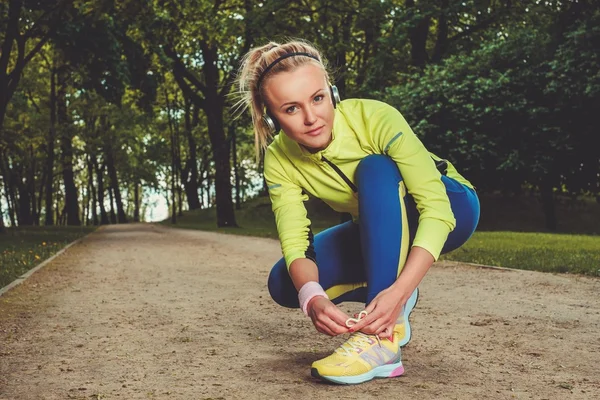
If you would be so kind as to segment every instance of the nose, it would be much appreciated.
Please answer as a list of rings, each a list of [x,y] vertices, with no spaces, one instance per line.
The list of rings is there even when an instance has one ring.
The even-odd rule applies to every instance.
[[[317,117],[315,112],[311,106],[305,108],[305,113],[304,118],[305,116],[305,122],[304,120],[305,125],[310,125],[314,124],[317,120]]]

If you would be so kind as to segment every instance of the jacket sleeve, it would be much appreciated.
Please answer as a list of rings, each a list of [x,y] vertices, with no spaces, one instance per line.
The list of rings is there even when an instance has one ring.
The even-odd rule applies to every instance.
[[[413,245],[426,249],[437,260],[450,232],[454,229],[456,223],[444,185],[441,179],[441,174],[437,169],[428,151],[412,130],[400,112],[391,106],[384,105],[367,121],[371,121],[369,129],[374,136],[374,141],[382,153],[390,156],[397,164],[407,190],[414,198],[419,214],[419,222]]]
[[[280,162],[272,151],[266,150],[264,166],[264,173],[275,218],[279,239],[288,270],[292,261],[301,258],[308,258],[316,262],[316,256],[313,245],[313,236],[304,202],[308,200],[308,196],[303,192],[302,188],[291,180]]]

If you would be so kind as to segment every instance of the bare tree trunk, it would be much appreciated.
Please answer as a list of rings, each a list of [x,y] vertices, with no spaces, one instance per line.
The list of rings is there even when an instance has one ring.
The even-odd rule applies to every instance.
[[[57,110],[57,118],[61,133],[61,162],[65,193],[65,209],[67,220],[67,225],[82,225],[79,216],[78,191],[75,183],[73,167],[73,149],[72,142],[73,136],[70,129],[67,108],[66,91],[67,87],[68,73],[64,65],[58,73]]]
[[[5,232],[6,230],[4,222],[4,214],[2,206],[1,195],[1,190],[0,192],[0,234],[6,233]]]
[[[45,209],[45,226],[51,226],[54,224],[53,217],[53,203],[54,163],[54,155],[56,132],[56,76],[55,59],[52,60],[51,75],[50,108],[50,125],[48,135],[46,161],[46,166],[45,168],[48,175],[48,179],[46,182]]]
[[[139,188],[140,184],[136,183],[134,185],[134,222],[140,222],[140,203]]]
[[[3,183],[0,187],[0,234],[5,233],[6,229],[5,230],[4,217],[4,212],[2,206],[2,193],[4,185],[4,179],[3,178],[0,182],[2,182]],[[0,165],[2,162],[2,156],[0,153]],[[2,174],[0,172],[0,178],[2,178]]]
[[[42,204],[45,193],[44,191],[46,183],[46,179],[48,179],[48,175],[47,171],[43,168],[42,173],[41,179],[40,179],[37,198],[37,202],[35,206],[36,207],[36,211],[38,218],[36,222],[36,225],[40,226],[41,224],[41,220],[40,220],[42,213]]]
[[[239,169],[237,159],[237,141],[236,128],[233,122],[230,126],[230,135],[232,146],[233,160],[233,164],[235,180],[235,195],[236,209],[239,210],[241,209],[240,188],[240,182]]]
[[[117,219],[115,209],[112,185],[109,185],[108,190],[110,205],[110,212],[109,210],[110,217],[110,221],[113,225],[117,223]]]
[[[171,204],[172,204],[171,213],[171,223],[176,225],[177,221],[177,212],[176,189],[176,176],[178,167],[176,161],[176,135],[171,108],[171,104],[168,91],[165,84],[164,89],[165,104],[167,109],[167,113],[170,138],[171,162],[171,169],[170,173],[171,177],[171,195],[172,199]],[[167,197],[168,200],[168,194]]]
[[[177,210],[176,193],[175,186],[176,176],[176,172],[174,144],[174,136],[175,135],[171,134],[171,193],[172,199],[171,204],[172,202],[171,217],[171,223],[176,224],[177,222]]]
[[[421,17],[418,21],[416,26],[409,29],[409,34],[411,45],[411,56],[413,65],[423,69],[428,61],[428,56],[426,48],[427,37],[429,32],[430,18],[428,17]],[[414,16],[418,13],[416,2],[415,0],[406,0],[405,4],[408,8],[410,13]]]
[[[432,58],[432,62],[437,62],[441,61],[444,55],[448,49],[448,32],[449,34],[448,25],[448,19],[447,15],[449,3],[449,0],[442,0],[440,14],[438,19],[437,28],[437,35],[436,42]]]
[[[93,163],[89,154],[87,158],[87,162],[88,178],[89,182],[88,186],[90,191],[91,203],[92,219],[92,223],[95,227],[98,225],[97,202],[96,192],[93,179],[94,177]]]
[[[6,158],[6,154],[0,154],[0,173],[3,177],[4,181],[6,204],[7,203],[9,219],[12,227],[17,226],[16,219],[16,202],[13,188],[15,187],[14,178],[10,172]]]
[[[189,99],[185,98],[185,132],[188,144],[188,158],[181,174],[188,204],[189,210],[194,210],[201,207],[198,191],[198,178],[199,178],[197,162],[197,145],[193,133],[193,128],[197,126],[198,122],[198,108],[192,105]]]
[[[18,193],[18,198],[17,202],[18,206],[18,222],[20,226],[28,226],[32,225],[31,204],[31,200],[29,194],[29,188],[23,183],[22,179],[18,179],[17,187]]]
[[[114,163],[114,158],[112,145],[110,145],[105,149],[106,155],[106,164],[111,184],[112,191],[114,194],[114,199],[116,203],[118,219],[118,223],[127,223],[127,219],[124,211],[117,173]],[[112,205],[112,198],[111,203]]]
[[[93,161],[95,168],[97,177],[98,185],[98,203],[100,210],[100,222],[103,226],[109,224],[109,219],[105,207],[105,197],[104,199],[105,192],[103,178],[103,173],[104,167],[100,168],[98,162],[94,157]]]

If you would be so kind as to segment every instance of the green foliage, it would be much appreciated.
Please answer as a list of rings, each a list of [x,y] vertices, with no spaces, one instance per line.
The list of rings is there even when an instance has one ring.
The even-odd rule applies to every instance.
[[[0,287],[3,287],[11,282],[19,276],[37,265],[57,252],[69,243],[93,231],[94,228],[86,227],[22,227],[20,228],[9,228],[0,241]]]
[[[471,52],[452,55],[439,64],[430,65],[421,72],[403,75],[403,83],[388,90],[386,98],[404,113],[414,129],[432,151],[455,162],[461,171],[481,190],[501,190],[517,193],[525,184],[540,185],[547,182],[555,189],[567,188],[573,194],[598,193],[599,154],[590,149],[592,113],[597,110],[600,99],[598,92],[598,6],[587,15],[568,6],[556,9],[548,5],[539,5],[530,9],[525,17],[506,26],[500,31],[486,31],[479,47]],[[561,28],[566,32],[557,32],[557,24],[563,16],[577,13],[571,25]],[[537,19],[536,25],[531,22],[534,13]]]

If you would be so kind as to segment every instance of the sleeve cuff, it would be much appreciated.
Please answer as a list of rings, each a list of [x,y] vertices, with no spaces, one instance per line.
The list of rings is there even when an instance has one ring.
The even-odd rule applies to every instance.
[[[435,261],[437,261],[444,245],[451,230],[445,222],[435,219],[425,219],[420,221],[412,246],[417,246],[423,248],[432,254]]]

